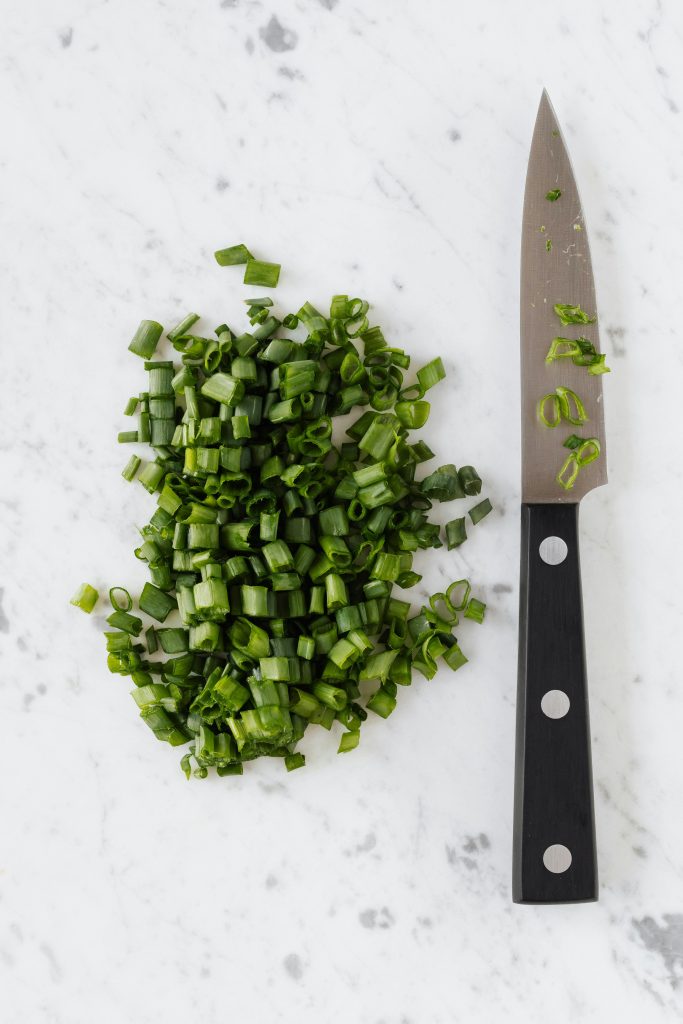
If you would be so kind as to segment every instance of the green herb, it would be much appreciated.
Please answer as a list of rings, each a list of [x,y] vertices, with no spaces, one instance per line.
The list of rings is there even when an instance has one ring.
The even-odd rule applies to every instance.
[[[574,305],[558,303],[554,305],[554,311],[563,325],[576,324],[588,324],[596,322],[596,316],[592,317],[588,314],[578,305]]]
[[[180,763],[185,775],[203,778],[213,766],[220,776],[241,774],[243,763],[259,756],[280,756],[290,772],[306,763],[295,749],[308,725],[344,726],[339,752],[355,749],[368,710],[385,719],[396,709],[398,686],[410,685],[413,668],[430,680],[440,660],[455,671],[467,662],[453,633],[460,613],[481,622],[484,605],[469,597],[469,582],[459,580],[411,614],[410,602],[395,597],[394,587],[410,588],[422,578],[412,567],[416,551],[442,547],[440,527],[428,519],[432,503],[480,495],[482,482],[474,466],[448,464],[424,475],[419,466],[435,457],[424,441],[411,441],[410,431],[426,424],[431,409],[424,395],[446,375],[440,357],[417,369],[415,384],[403,385],[410,356],[388,344],[380,327],[369,325],[367,301],[337,294],[327,316],[306,302],[297,313],[278,318],[268,297],[247,300],[250,329],[241,334],[222,323],[210,338],[193,333],[199,315],[188,313],[166,336],[183,361],[179,368],[169,361],[145,362],[149,384],[125,409],[139,418],[135,439],[150,446],[150,460],[143,467],[134,455],[123,472],[156,497],[156,509],[134,554],[148,565],[150,577],[139,596],[138,609],[157,623],[145,629],[125,588],[112,588],[106,640],[108,669],[131,677],[138,712],[157,738],[173,745],[190,744]],[[275,286],[280,266],[257,261],[241,244],[216,253],[219,265],[246,264],[245,282]],[[464,515],[444,527],[449,550],[466,540]],[[492,510],[486,498],[468,511],[475,524]],[[344,437],[334,436],[334,419],[354,412]],[[158,324],[142,347],[147,359],[163,330]],[[375,684],[365,710],[360,702],[360,684]],[[76,603],[85,608],[90,598],[78,592]],[[303,341],[285,333],[299,327]]]
[[[566,459],[557,475],[556,480],[559,485],[567,491],[572,489],[579,473],[582,468],[594,461],[599,457],[601,450],[600,442],[596,437],[583,440],[572,435],[564,444],[572,449]]]
[[[238,244],[215,252],[214,255],[217,262],[220,266],[228,266],[246,264],[248,260],[253,258],[247,247],[243,244]]]
[[[82,583],[71,599],[70,603],[88,614],[92,612],[98,600],[99,596],[98,591],[88,583]]]
[[[492,505],[489,499],[486,498],[469,510],[469,515],[474,526],[478,523],[487,515],[492,511]]]
[[[585,409],[581,400],[574,391],[563,386],[558,386],[554,392],[546,395],[540,399],[537,408],[538,417],[545,426],[551,428],[556,428],[563,419],[573,425],[580,425],[588,419]],[[552,415],[548,416],[546,411],[547,403],[551,403]]]
[[[583,337],[572,339],[557,337],[552,342],[545,359],[546,363],[550,364],[558,359],[571,358],[573,363],[578,366],[586,366],[590,375],[597,375],[611,372],[605,363],[606,355],[597,352],[592,342]]]
[[[561,197],[562,193],[560,189],[556,188],[551,190],[547,192],[545,197],[547,201],[553,202],[557,201]]]
[[[267,287],[276,287],[278,283],[280,271],[280,264],[269,263],[251,258],[247,261],[244,277],[244,284],[257,285]]]
[[[546,241],[545,245],[546,249],[547,252],[551,252],[552,248],[552,242],[550,238],[549,237]]]

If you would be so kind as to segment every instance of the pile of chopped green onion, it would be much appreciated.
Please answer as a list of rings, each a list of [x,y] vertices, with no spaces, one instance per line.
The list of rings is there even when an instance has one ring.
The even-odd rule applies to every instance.
[[[417,371],[417,382],[403,387],[410,356],[387,343],[381,329],[368,323],[368,302],[336,294],[327,317],[306,302],[297,313],[278,318],[268,297],[246,299],[250,330],[240,333],[221,323],[210,336],[196,333],[198,314],[190,313],[166,335],[181,361],[152,360],[164,328],[154,321],[142,321],[129,347],[146,361],[148,388],[128,402],[124,413],[137,417],[137,429],[121,433],[118,441],[145,443],[152,449],[150,462],[133,454],[122,472],[126,480],[138,479],[158,503],[135,554],[148,564],[151,579],[142,590],[137,606],[155,623],[145,630],[126,589],[113,587],[106,639],[109,669],[134,681],[132,695],[143,719],[160,741],[191,746],[180,762],[185,774],[204,778],[212,765],[220,775],[241,774],[244,762],[262,755],[283,757],[288,771],[304,765],[304,755],[294,750],[309,724],[343,725],[339,752],[356,748],[368,709],[386,719],[396,707],[398,687],[410,685],[413,668],[431,680],[440,659],[455,671],[467,661],[453,633],[460,615],[482,623],[486,606],[471,595],[469,581],[459,579],[412,615],[410,602],[394,595],[394,587],[410,588],[422,579],[412,566],[417,550],[441,547],[440,528],[427,518],[432,503],[479,496],[482,483],[472,466],[444,465],[417,480],[420,467],[435,456],[423,440],[410,442],[410,430],[424,426],[430,413],[425,393],[446,375],[439,357]],[[254,259],[244,245],[217,252],[220,265],[246,264],[245,283],[273,287],[281,268]],[[444,526],[449,550],[467,539],[464,514]],[[333,438],[333,418],[357,412],[340,442]],[[90,612],[98,594],[85,584],[73,601]],[[472,524],[478,523],[492,508],[487,498],[468,508]]]

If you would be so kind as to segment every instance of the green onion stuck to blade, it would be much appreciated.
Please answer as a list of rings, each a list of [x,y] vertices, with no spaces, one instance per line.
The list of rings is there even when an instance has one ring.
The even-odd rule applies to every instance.
[[[446,375],[439,357],[418,370],[415,385],[403,386],[410,356],[387,342],[380,327],[369,325],[367,301],[337,294],[327,317],[309,303],[280,320],[269,297],[247,299],[248,330],[235,330],[223,323],[206,336],[197,329],[198,314],[191,313],[166,334],[181,362],[151,361],[162,331],[155,321],[143,321],[129,347],[147,361],[148,386],[126,405],[126,415],[138,415],[138,429],[119,438],[149,445],[149,461],[132,456],[122,474],[156,496],[157,507],[134,553],[151,573],[136,605],[152,622],[142,623],[125,588],[113,587],[106,642],[109,670],[132,679],[134,704],[156,737],[173,745],[190,744],[180,763],[187,776],[205,777],[212,766],[220,776],[241,774],[243,763],[263,755],[283,757],[288,772],[305,765],[304,754],[294,751],[309,724],[342,726],[339,753],[355,749],[368,709],[384,719],[396,708],[398,687],[410,685],[413,668],[431,680],[440,659],[454,671],[468,661],[453,633],[460,617],[482,623],[486,605],[470,595],[469,581],[459,580],[411,614],[411,603],[393,591],[412,587],[422,579],[412,563],[419,550],[442,547],[440,526],[428,520],[433,501],[466,500],[481,493],[481,478],[472,466],[445,465],[424,476],[419,470],[434,454],[423,440],[410,440],[410,430],[424,426],[430,411],[424,395]],[[280,266],[258,261],[242,243],[215,253],[220,266],[246,265],[246,284],[276,285]],[[449,550],[466,540],[464,513],[444,528]],[[97,595],[85,584],[73,602],[89,612]],[[468,510],[476,525],[492,508],[486,497]],[[332,436],[334,418],[355,414],[343,437]],[[303,341],[288,334],[298,328]]]

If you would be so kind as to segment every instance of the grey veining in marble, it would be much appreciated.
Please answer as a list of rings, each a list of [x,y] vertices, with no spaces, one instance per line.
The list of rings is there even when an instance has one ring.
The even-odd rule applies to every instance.
[[[169,1024],[236,1019],[252,1024],[484,1024],[678,1021],[683,1010],[683,816],[681,812],[681,517],[683,478],[679,449],[683,361],[680,320],[683,145],[683,10],[673,0],[482,3],[334,0],[64,0],[4,1],[0,53],[3,119],[0,374],[0,704],[4,752],[0,797],[0,1017],[9,1024]],[[141,316],[170,323],[194,307],[216,324],[242,303],[239,275],[215,266],[212,250],[241,240],[284,265],[279,296],[284,309],[340,291],[367,295],[387,333],[422,361],[441,353],[450,376],[434,393],[430,441],[441,461],[472,461],[485,477],[496,511],[460,551],[423,558],[424,591],[469,573],[489,606],[486,626],[462,631],[471,665],[406,690],[390,720],[369,722],[358,750],[339,759],[328,734],[310,739],[307,769],[286,776],[279,764],[256,764],[241,778],[185,784],[176,751],[157,745],[136,717],[125,683],[106,672],[98,611],[89,619],[67,605],[77,583],[141,585],[145,574],[132,556],[135,532],[153,507],[145,491],[119,477],[127,455],[115,442],[126,397],[140,388],[142,368],[125,347]],[[524,175],[541,87],[547,86],[567,136],[590,230],[603,343],[614,372],[604,381],[611,481],[582,504],[583,564],[602,901],[582,907],[515,907],[509,902],[519,519],[518,258]]]

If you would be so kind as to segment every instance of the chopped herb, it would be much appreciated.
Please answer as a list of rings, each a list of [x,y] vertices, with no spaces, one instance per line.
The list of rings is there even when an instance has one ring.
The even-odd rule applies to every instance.
[[[577,305],[572,305],[558,303],[554,305],[554,311],[563,325],[576,324],[590,324],[596,322],[596,317],[588,314]]]
[[[605,362],[606,358],[605,354],[597,352],[592,342],[582,336],[577,339],[569,339],[557,336],[552,342],[545,359],[546,363],[549,364],[560,358],[571,358],[573,363],[578,366],[586,366],[590,375],[598,375],[610,372]]]
[[[582,468],[594,461],[599,457],[601,450],[600,442],[596,437],[583,440],[572,435],[564,444],[572,449],[566,459],[557,475],[556,480],[559,485],[567,491],[572,489],[579,473]],[[577,446],[576,441],[580,442]]]
[[[581,225],[579,223],[575,223],[572,228],[576,231],[581,231],[582,229]]]
[[[573,425],[580,425],[588,419],[583,403],[573,390],[559,385],[554,392],[546,395],[540,399],[537,408],[538,417],[545,426],[551,428],[556,428],[563,419]],[[549,401],[551,405],[552,413],[549,417],[545,410]]]
[[[561,197],[562,193],[560,189],[556,188],[551,190],[547,192],[545,197],[547,201],[553,202],[557,201]]]
[[[99,595],[97,590],[88,583],[82,583],[71,599],[70,603],[90,615],[98,600]]]
[[[442,546],[441,529],[427,517],[432,503],[479,495],[482,481],[472,465],[444,465],[417,480],[419,466],[435,456],[423,441],[411,442],[410,431],[425,424],[431,408],[424,395],[446,375],[440,357],[419,368],[414,385],[403,386],[410,356],[387,343],[380,328],[369,324],[367,301],[337,294],[327,317],[306,302],[296,314],[274,316],[270,297],[247,300],[248,331],[239,334],[222,322],[211,338],[191,333],[200,316],[188,313],[166,336],[183,361],[179,370],[169,361],[146,362],[149,387],[125,407],[128,414],[138,413],[138,429],[121,437],[150,444],[153,458],[143,467],[134,455],[123,472],[127,480],[136,477],[158,504],[134,554],[148,564],[150,576],[136,604],[155,624],[145,628],[126,589],[113,587],[106,642],[109,671],[132,678],[139,714],[157,738],[173,745],[190,744],[180,764],[187,777],[204,778],[212,766],[221,777],[241,774],[243,763],[259,756],[280,756],[290,772],[306,763],[295,748],[309,724],[344,726],[339,752],[355,749],[367,711],[359,702],[361,681],[379,681],[366,707],[385,719],[397,705],[397,686],[410,684],[413,668],[432,679],[439,658],[454,671],[467,662],[453,633],[459,611],[480,622],[484,605],[469,598],[468,581],[458,581],[411,615],[409,602],[392,596],[394,585],[407,589],[422,579],[412,568],[415,551]],[[254,259],[244,244],[215,253],[221,266],[246,264],[245,283],[275,287],[281,267]],[[449,550],[466,540],[464,515],[444,527]],[[358,409],[343,439],[333,437],[333,421]],[[148,360],[163,330],[158,324],[140,347]],[[486,498],[468,511],[475,524],[492,510]],[[98,594],[86,585],[73,600],[84,609]],[[295,341],[287,332],[302,327],[305,340]],[[166,660],[145,660],[161,650]]]
[[[546,241],[545,245],[546,249],[547,252],[551,252],[552,248],[552,242],[550,238],[549,237]]]
[[[552,136],[554,137],[558,137],[560,134],[559,130],[555,129],[553,130],[552,131]]]

